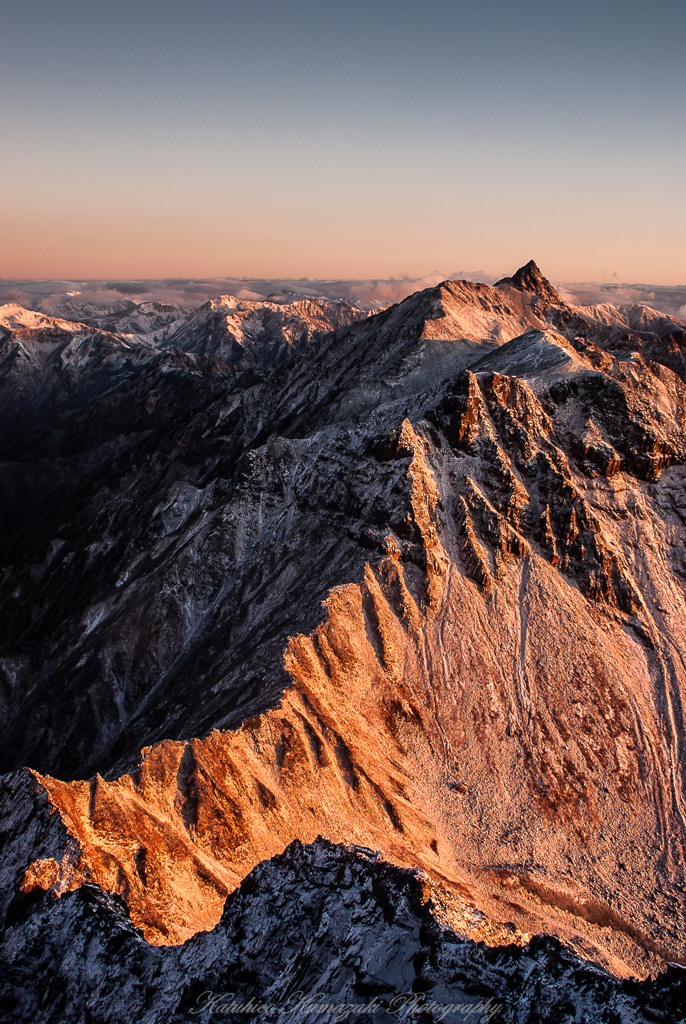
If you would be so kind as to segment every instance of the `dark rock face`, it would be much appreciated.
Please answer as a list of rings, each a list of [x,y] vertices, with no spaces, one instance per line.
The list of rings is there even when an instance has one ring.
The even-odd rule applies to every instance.
[[[236,724],[275,697],[286,683],[280,663],[289,625],[278,622],[297,608],[296,625],[310,629],[328,589],[332,562],[340,562],[339,579],[353,575],[361,560],[351,561],[348,527],[357,526],[362,508],[373,503],[355,441],[346,436],[327,445],[327,474],[320,473],[317,431],[306,447],[273,437],[266,375],[236,375],[232,366],[214,355],[157,351],[71,324],[71,333],[47,336],[43,326],[21,342],[15,329],[6,339],[6,383],[0,399],[3,445],[0,475],[4,486],[4,652],[11,652],[2,672],[3,710],[8,729],[3,769],[22,763],[71,776],[109,768],[120,756],[136,759],[143,744],[164,736],[201,734],[222,723]],[[174,690],[188,690],[192,673],[197,722],[191,723]],[[265,579],[283,607],[258,612]],[[133,729],[130,743],[121,734],[133,717],[152,714],[150,735],[142,723]],[[204,661],[219,692],[209,699],[202,681]],[[313,564],[297,568],[302,547],[315,555]],[[245,650],[256,654],[253,672],[245,672]],[[164,698],[153,698],[164,675]],[[20,361],[30,342],[37,351]],[[284,498],[292,510],[284,522]]]
[[[500,1021],[510,1024],[571,1019],[632,1022],[682,1021],[685,971],[673,968],[653,983],[622,983],[577,957],[556,940],[541,936],[527,943],[521,938],[494,948],[483,943],[483,916],[415,872],[394,868],[363,848],[339,847],[319,840],[307,848],[296,842],[280,856],[256,868],[227,900],[221,920],[211,933],[199,934],[181,947],[150,947],[131,923],[122,901],[89,884],[58,899],[48,894],[20,908],[4,933],[0,953],[4,967],[0,990],[0,1007],[8,1019],[29,1024],[87,1020],[93,1023],[130,1019],[147,1024],[219,1019],[284,1022],[355,1020],[386,1022],[397,1020]]]
[[[232,304],[207,303],[191,317],[178,348],[163,351],[74,324],[22,326],[8,330],[0,418],[3,425],[0,476],[4,486],[3,623],[5,746],[0,765],[5,771],[22,764],[71,777],[134,762],[142,746],[158,739],[203,734],[212,728],[233,726],[268,705],[286,685],[281,663],[284,637],[313,628],[330,585],[355,578],[387,528],[399,519],[406,466],[381,462],[373,455],[377,439],[388,435],[389,411],[375,412],[379,400],[391,400],[390,423],[421,401],[422,389],[473,359],[489,288],[457,283],[414,295],[397,307],[325,336],[307,352],[281,345],[276,363],[272,343],[252,345],[247,370],[215,353],[216,320],[233,311]],[[301,315],[280,307],[266,310],[314,338],[324,312],[315,304],[296,303]],[[496,293],[490,320],[508,318]],[[326,304],[334,321],[350,316],[335,303]],[[526,305],[509,330],[516,332],[529,314]],[[302,306],[315,306],[316,319],[306,317]]]
[[[684,333],[652,312],[569,307],[532,263],[494,287],[447,281],[372,316],[345,303],[254,304],[223,297],[194,311],[132,307],[81,323],[0,307],[0,600],[0,670],[3,878],[7,1014],[19,1020],[189,1020],[201,989],[287,997],[295,987],[391,1000],[405,990],[502,1000],[504,1020],[558,1019],[677,1020],[679,972],[642,986],[612,978],[655,973],[686,957],[684,919],[686,616],[686,398]],[[318,835],[379,850],[389,865],[322,844],[306,848]],[[523,932],[557,938],[507,944]],[[104,978],[115,966],[118,1003]],[[282,952],[279,921],[293,927]]]

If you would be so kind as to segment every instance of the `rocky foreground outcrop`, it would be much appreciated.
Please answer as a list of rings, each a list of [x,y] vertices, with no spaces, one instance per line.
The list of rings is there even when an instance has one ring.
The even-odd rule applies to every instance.
[[[182,946],[151,947],[132,925],[120,898],[89,884],[59,898],[44,892],[29,904],[14,906],[0,948],[4,968],[0,986],[0,1008],[8,1019],[56,1024],[65,1020],[163,1022],[257,1019],[271,1022],[400,1021],[495,1021],[511,1024],[533,1021],[676,1021],[682,1018],[686,988],[686,972],[672,966],[653,982],[618,981],[547,936],[529,939],[514,929],[494,929],[479,912],[423,875],[386,864],[369,849],[337,846],[318,838],[310,847],[294,842],[284,853],[256,868],[227,899],[220,922],[211,932],[198,934]]]
[[[494,286],[448,281],[373,315],[323,302],[253,311],[225,298],[188,315],[161,309],[161,334],[125,334],[0,307],[0,473],[5,495],[0,546],[2,753],[2,901],[7,1012],[29,1021],[39,1005],[47,1020],[188,1020],[200,990],[279,995],[275,1020],[307,1019],[281,1006],[294,988],[391,1000],[406,990],[500,1000],[504,1020],[678,1020],[679,967],[652,984],[615,980],[652,975],[685,960],[686,612],[686,394],[683,332],[657,315],[610,316],[604,307],[571,308],[531,264]],[[387,911],[356,910],[356,935],[330,890],[334,861],[358,879],[346,882],[354,904],[376,876],[397,879]],[[414,914],[422,941],[389,934],[408,885]],[[384,957],[396,940],[403,950],[391,972]],[[388,988],[364,987],[378,964]],[[291,888],[276,902],[274,886],[286,870]],[[383,861],[348,850],[350,844],[379,852]]]

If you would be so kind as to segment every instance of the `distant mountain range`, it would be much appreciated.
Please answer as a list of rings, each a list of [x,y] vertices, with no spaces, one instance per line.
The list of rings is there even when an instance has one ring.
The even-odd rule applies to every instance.
[[[94,314],[124,310],[132,304],[156,302],[177,306],[186,311],[222,294],[228,294],[247,300],[286,303],[305,298],[343,299],[362,308],[377,308],[403,299],[415,291],[434,286],[447,279],[493,284],[497,278],[482,271],[468,272],[461,271],[448,274],[435,273],[422,278],[372,279],[367,280],[216,278],[211,279],[179,278],[159,280],[21,281],[0,281],[0,303],[16,302],[26,307],[59,316],[68,308],[78,318]],[[557,283],[557,290],[569,303],[582,305],[611,303],[616,306],[646,305],[682,319],[686,318],[686,285],[675,287],[645,284],[591,283]]]

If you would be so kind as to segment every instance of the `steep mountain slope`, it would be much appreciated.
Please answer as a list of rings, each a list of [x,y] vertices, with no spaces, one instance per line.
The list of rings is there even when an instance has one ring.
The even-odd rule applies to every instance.
[[[651,337],[569,307],[531,263],[494,287],[450,281],[328,333],[288,334],[304,310],[238,311],[244,340],[251,317],[266,334],[233,366],[228,350],[231,304],[202,307],[177,339],[143,343],[83,327],[32,326],[30,363],[19,365],[19,326],[6,323],[8,370],[0,386],[4,414],[3,479],[13,482],[2,549],[2,634],[4,903],[13,929],[7,957],[56,913],[40,893],[59,893],[60,928],[76,927],[84,885],[119,894],[149,943],[176,944],[218,924],[227,895],[262,861],[279,855],[293,840],[360,844],[446,888],[485,914],[499,943],[510,929],[555,935],[616,975],[655,973],[669,961],[686,961],[684,899],[686,622],[684,341],[678,334]],[[203,332],[216,313],[222,326],[215,350]],[[111,908],[97,927],[119,929]]]
[[[513,295],[519,314],[507,313],[497,291],[484,300],[481,286],[458,282],[411,297],[394,309],[327,336],[301,354],[291,348],[273,365],[238,374],[222,358],[178,350],[158,351],[116,336],[80,330],[77,367],[72,366],[74,344],[49,338],[42,361],[16,380],[10,377],[0,396],[7,409],[2,473],[10,499],[5,511],[10,532],[4,557],[6,688],[7,743],[2,768],[24,763],[73,775],[111,768],[121,757],[137,758],[140,747],[159,738],[195,735],[238,722],[270,702],[287,682],[281,664],[285,638],[314,626],[330,586],[355,578],[387,529],[405,515],[406,467],[375,457],[411,403],[423,403],[427,381],[442,380],[473,359],[484,324],[506,336],[542,319],[531,312],[532,297]],[[380,395],[405,405],[369,414]],[[206,327],[208,308],[200,307],[197,318]]]
[[[424,876],[389,866],[367,849],[337,847],[318,839],[310,848],[295,842],[280,856],[256,869],[229,898],[216,930],[197,936],[182,947],[162,949],[147,945],[132,926],[120,901],[89,885],[59,899],[43,897],[31,906],[16,906],[0,947],[0,957],[6,966],[0,984],[0,1008],[16,1022],[58,1024],[65,1020],[110,1021],[114,1001],[118,1020],[135,1020],[145,1024],[174,1024],[215,1018],[268,1020],[281,1024],[301,1020],[329,1022],[351,1019],[380,1021],[501,1021],[505,1024],[569,1019],[673,1022],[683,1019],[684,973],[672,968],[653,984],[619,983],[549,938],[529,941],[514,929],[494,929],[477,910]]]
[[[609,304],[605,304],[601,306],[576,307],[581,314],[585,316],[592,322],[599,322],[617,325],[623,329],[637,333],[662,337],[677,331],[683,331],[686,326],[683,322],[672,316],[667,315],[649,307],[637,304],[626,306],[615,307]]]
[[[342,300],[312,299],[298,300],[287,303],[240,301],[231,296],[222,296],[205,303],[166,330],[155,334],[155,341],[164,348],[177,348],[198,354],[208,353],[221,356],[233,363],[243,366],[272,364],[290,349],[303,350],[313,338],[367,317],[369,312]]]
[[[117,309],[103,308],[77,302],[59,305],[57,309],[62,317],[107,332],[122,335],[129,340],[147,341],[158,346],[202,354],[219,355],[234,363],[247,361],[251,364],[272,362],[282,354],[285,347],[306,345],[315,335],[329,332],[369,316],[369,309],[343,300],[278,296],[274,300],[252,301],[224,295],[191,309],[153,301],[136,304],[127,300]]]
[[[90,308],[85,304],[75,303],[58,307],[63,316],[70,314],[71,318],[106,331],[120,334],[150,337],[162,332],[186,315],[187,310],[167,303],[153,302],[134,303],[128,300],[121,309],[98,310]]]

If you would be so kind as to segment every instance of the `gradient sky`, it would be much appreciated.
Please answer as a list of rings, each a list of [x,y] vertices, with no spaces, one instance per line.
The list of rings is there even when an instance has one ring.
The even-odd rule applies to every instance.
[[[50,0],[0,1],[0,278],[16,278],[201,275],[348,277],[419,276],[478,268],[494,274],[510,272],[533,256],[551,279],[686,283],[686,6],[683,0],[526,0],[414,0],[278,0],[184,0]]]

